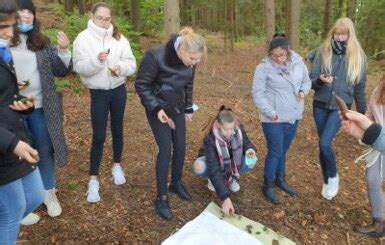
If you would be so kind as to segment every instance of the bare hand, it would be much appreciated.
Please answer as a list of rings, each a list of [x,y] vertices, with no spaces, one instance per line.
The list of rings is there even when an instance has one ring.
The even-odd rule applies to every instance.
[[[246,150],[245,154],[247,155],[245,156],[251,157],[255,157],[256,155],[256,151],[255,153],[254,149],[250,148],[247,150]]]
[[[333,82],[334,78],[333,76],[324,74],[321,74],[320,76],[320,80],[325,83],[328,83],[329,84]]]
[[[16,146],[14,150],[14,153],[22,159],[25,159],[27,162],[35,164],[36,163],[39,161],[39,158],[37,150],[33,149],[30,145],[23,141],[19,141]]]
[[[189,114],[185,114],[185,118],[187,122],[192,122],[193,114],[194,113],[187,113]]]
[[[27,88],[27,86],[25,82],[23,81],[19,81],[17,82],[19,91],[21,91]]]
[[[235,215],[235,211],[234,207],[230,198],[227,198],[223,201],[222,206],[222,210],[225,215]]]
[[[342,121],[342,125],[344,132],[349,134],[353,136],[354,138],[358,139],[362,139],[365,131],[369,126],[373,123],[369,118],[362,114],[354,111],[348,110],[345,114],[347,120],[342,119],[342,115],[341,117]]]
[[[57,37],[57,42],[59,46],[60,49],[68,49],[70,42],[67,36],[63,31],[59,31]]]
[[[279,120],[279,119],[278,115],[273,115],[272,117],[271,115],[271,120],[275,122],[278,122]]]
[[[30,96],[29,101],[21,102],[23,101],[14,101],[13,104],[9,105],[10,108],[17,111],[24,111],[29,109],[33,107],[34,105],[34,98]]]
[[[116,65],[111,69],[113,69],[115,73],[119,76],[121,72],[121,68],[120,65]]]
[[[296,97],[297,97],[297,101],[303,101],[305,97],[305,95],[303,91],[299,91],[299,92]]]
[[[105,51],[101,52],[97,55],[98,60],[102,63],[105,63],[107,60],[109,53]]]
[[[162,109],[158,112],[158,116],[157,114],[159,120],[163,123],[167,123],[170,127],[171,129],[175,129],[175,124],[172,119],[168,117],[166,113],[165,113],[163,109]]]

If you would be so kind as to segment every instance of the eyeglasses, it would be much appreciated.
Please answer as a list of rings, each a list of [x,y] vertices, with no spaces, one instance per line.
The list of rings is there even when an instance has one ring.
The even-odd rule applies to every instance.
[[[110,22],[111,21],[111,17],[108,17],[104,18],[101,16],[95,16],[95,19],[101,22]]]
[[[283,58],[287,58],[288,56],[288,54],[286,53],[284,54],[273,54],[269,55],[272,57],[270,58],[276,59]]]

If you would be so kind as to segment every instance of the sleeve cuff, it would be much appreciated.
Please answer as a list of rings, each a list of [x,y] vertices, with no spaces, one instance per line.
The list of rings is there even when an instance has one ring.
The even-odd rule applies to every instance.
[[[8,152],[13,152],[19,142],[19,139],[16,137],[14,137],[10,144],[8,148]]]
[[[157,105],[153,111],[153,114],[157,117],[158,116],[158,112],[163,109],[160,105],[158,107]]]
[[[187,114],[190,114],[194,112],[193,107],[187,107],[189,108],[185,108],[184,112]]]
[[[227,193],[224,195],[220,196],[221,201],[223,201],[231,196],[229,195],[231,194]]]
[[[381,132],[382,128],[382,126],[378,124],[374,123],[365,130],[364,135],[362,141],[364,143],[368,145],[372,145],[377,139]]]

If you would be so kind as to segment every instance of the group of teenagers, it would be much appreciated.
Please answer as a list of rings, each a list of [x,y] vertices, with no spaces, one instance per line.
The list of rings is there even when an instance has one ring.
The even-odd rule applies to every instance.
[[[166,44],[150,49],[146,52],[137,72],[136,61],[128,41],[118,30],[112,21],[111,9],[107,3],[101,2],[94,5],[86,29],[77,36],[73,44],[73,53],[69,49],[70,42],[65,33],[59,32],[55,46],[41,31],[34,4],[31,0],[2,0],[0,4],[0,236],[0,244],[12,244],[17,240],[20,224],[27,225],[37,223],[40,216],[31,212],[44,202],[49,216],[56,217],[62,213],[62,208],[56,194],[55,172],[57,168],[65,166],[68,161],[68,151],[64,137],[62,95],[56,91],[54,77],[64,76],[73,70],[78,73],[83,84],[89,89],[92,135],[87,201],[93,204],[100,201],[98,176],[109,117],[112,135],[113,163],[111,170],[114,185],[122,185],[127,181],[121,163],[123,144],[123,121],[127,95],[125,80],[136,73],[135,87],[145,111],[146,116],[158,147],[155,169],[156,173],[157,195],[154,201],[155,210],[160,217],[169,221],[173,216],[169,203],[168,192],[174,193],[183,200],[191,201],[191,195],[182,181],[182,177],[186,148],[186,122],[191,122],[195,108],[193,102],[193,86],[196,67],[207,59],[207,49],[204,38],[188,27],[173,35]],[[298,196],[298,192],[286,182],[286,156],[303,114],[305,97],[311,89],[315,90],[313,101],[313,114],[319,138],[319,158],[323,179],[321,196],[329,201],[337,195],[339,188],[336,157],[332,142],[342,125],[345,131],[370,147],[362,157],[367,161],[366,178],[373,220],[370,225],[354,227],[358,232],[374,236],[385,236],[382,191],[383,151],[385,151],[385,134],[381,126],[385,120],[385,76],[374,90],[367,106],[365,96],[367,60],[356,36],[353,22],[347,18],[339,18],[328,34],[322,46],[307,55],[312,64],[310,74],[301,56],[291,50],[288,40],[282,32],[275,34],[269,45],[267,54],[256,68],[251,92],[254,103],[260,114],[260,119],[267,146],[264,168],[263,194],[272,204],[279,204],[280,200],[276,192],[276,186],[292,197]],[[257,162],[257,149],[249,139],[240,119],[231,108],[222,105],[209,125],[197,157],[192,167],[196,174],[208,180],[208,189],[217,193],[222,202],[222,211],[227,215],[235,214],[235,210],[230,193],[240,191],[240,175],[254,168]],[[349,110],[341,116],[336,100],[337,94],[350,108],[354,101],[357,112]],[[171,181],[168,185],[168,170],[171,161]]]

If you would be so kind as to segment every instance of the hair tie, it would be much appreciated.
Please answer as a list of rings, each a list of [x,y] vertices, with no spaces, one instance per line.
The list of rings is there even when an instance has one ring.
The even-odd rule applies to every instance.
[[[174,44],[175,51],[176,49],[177,51],[179,47],[183,42],[183,40],[181,36],[178,36],[175,41]]]

